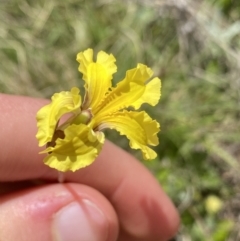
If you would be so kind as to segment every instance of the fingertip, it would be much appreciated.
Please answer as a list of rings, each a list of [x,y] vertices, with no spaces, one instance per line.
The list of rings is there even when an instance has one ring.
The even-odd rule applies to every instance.
[[[175,236],[177,232],[179,227],[180,221],[179,215],[176,208],[166,194],[161,191],[163,193],[160,193],[159,198],[161,194],[161,199],[157,199],[147,200],[143,201],[142,206],[148,216],[148,225],[150,237],[151,237],[150,240],[162,241],[169,240]]]
[[[124,152],[113,144],[108,142],[107,145],[108,149],[103,153],[102,158],[107,155],[109,159],[113,158],[115,162],[120,163],[118,169],[118,176],[123,165],[125,170],[125,171],[120,182],[118,184],[112,193],[111,200],[118,214],[122,229],[121,231],[124,238],[118,240],[140,240],[163,241],[168,240],[176,234],[179,226],[179,216],[177,210],[172,202],[154,177],[142,164],[127,153]]]
[[[26,241],[34,240],[38,241],[43,240],[66,241],[64,240],[73,241],[78,240],[109,241],[116,240],[118,233],[118,223],[116,215],[109,202],[97,191],[89,187],[79,184],[53,184],[55,185],[44,186],[30,189],[2,197],[0,200],[0,221],[1,239],[10,241],[15,240],[22,240]]]
[[[178,212],[174,205],[172,205],[171,209],[169,211],[169,215],[167,215],[168,217],[168,232],[166,232],[167,240],[168,240],[174,237],[179,230],[180,222],[180,217]]]

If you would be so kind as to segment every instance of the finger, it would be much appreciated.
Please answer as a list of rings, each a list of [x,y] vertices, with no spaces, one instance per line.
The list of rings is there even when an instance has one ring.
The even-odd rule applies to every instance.
[[[19,192],[0,197],[0,240],[4,240],[13,241],[17,240],[22,241],[76,241],[80,240],[87,241],[113,241],[117,240],[118,228],[118,224],[117,217],[112,207],[105,197],[95,190],[89,187],[79,184],[72,184],[57,184],[32,188]]]
[[[73,173],[66,173],[66,177],[68,181],[83,183],[91,186],[103,193],[112,203],[119,217],[122,228],[130,237],[137,237],[146,240],[167,240],[176,232],[179,222],[178,214],[170,201],[151,174],[137,161],[130,155],[114,145],[107,141],[98,159],[90,166]],[[46,101],[24,97],[17,97],[1,96],[0,103],[4,114],[0,122],[2,124],[8,121],[11,127],[6,127],[0,135],[2,145],[0,165],[3,167],[0,170],[0,177],[2,181],[44,177],[57,180],[57,172],[42,164],[42,156],[38,155],[37,141],[35,139],[36,128],[35,115],[38,109],[46,103]],[[4,142],[8,137],[11,137],[11,141]],[[18,103],[21,103],[17,109]]]
[[[47,167],[42,165],[42,156],[38,155],[39,150],[37,141],[35,137],[36,133],[36,111],[42,106],[47,103],[47,101],[18,96],[12,96],[1,94],[0,97],[0,108],[1,112],[0,123],[0,141],[1,145],[0,150],[0,181],[5,181],[22,180],[31,178],[35,178],[39,174],[35,173],[38,168],[42,172],[50,170]]]

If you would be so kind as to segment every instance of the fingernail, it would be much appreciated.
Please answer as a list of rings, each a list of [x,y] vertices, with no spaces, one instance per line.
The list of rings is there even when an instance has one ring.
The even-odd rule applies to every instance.
[[[108,233],[108,224],[107,219],[104,215],[102,211],[94,204],[88,200],[81,200],[81,202],[73,202],[69,204],[63,208],[54,215],[53,226],[53,231],[54,241],[106,241]]]

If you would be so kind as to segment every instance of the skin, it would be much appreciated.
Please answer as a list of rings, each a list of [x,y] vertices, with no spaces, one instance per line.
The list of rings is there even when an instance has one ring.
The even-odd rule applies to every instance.
[[[167,241],[177,232],[179,224],[179,216],[171,201],[148,170],[132,156],[115,145],[107,141],[104,145],[102,152],[92,165],[76,172],[65,172],[65,184],[57,183],[58,174],[56,170],[50,168],[42,163],[44,155],[37,154],[42,150],[38,145],[35,135],[37,131],[35,116],[37,111],[48,102],[47,100],[18,96],[0,95],[0,107],[1,111],[0,126],[0,141],[1,145],[0,152],[0,240],[47,241],[53,240],[53,226],[52,221],[58,211],[73,202],[82,205],[82,200],[87,200],[94,204],[101,211],[105,218],[105,223],[98,223],[93,219],[97,232],[99,240],[114,241]],[[103,233],[107,226],[108,231]],[[41,234],[36,237],[36,233]]]

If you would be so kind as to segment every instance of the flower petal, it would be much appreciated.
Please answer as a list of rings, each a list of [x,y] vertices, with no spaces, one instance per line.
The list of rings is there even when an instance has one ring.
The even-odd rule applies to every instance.
[[[155,106],[159,101],[161,94],[161,82],[159,78],[156,77],[150,81],[146,84],[146,87],[143,94],[142,95],[139,99],[131,104],[132,108],[133,106],[136,110],[140,108],[143,103],[147,103],[151,105],[151,106]]]
[[[139,63],[136,68],[127,71],[126,76],[117,86],[110,91],[96,111],[96,114],[103,116],[131,106],[135,109],[138,109],[143,103],[147,103],[151,105],[155,105],[159,102],[160,94],[161,83],[159,78],[153,78],[150,82],[146,83],[147,81],[153,74],[152,70],[145,65]]]
[[[85,84],[86,94],[83,106],[84,109],[91,107],[93,112],[97,105],[101,102],[109,88],[112,86],[112,75],[116,72],[117,68],[114,63],[116,60],[112,54],[109,55],[102,51],[97,54],[97,59],[95,63],[93,60],[93,50],[91,49],[86,50],[86,51],[78,53],[77,60],[80,64],[78,69],[83,75],[83,80],[85,80]]]
[[[122,112],[118,112],[112,115],[108,115],[96,120],[97,123],[99,123],[98,129],[101,130],[106,128],[115,129],[120,132],[121,135],[126,135],[130,142],[130,147],[134,149],[141,149],[144,159],[154,159],[157,155],[152,149],[147,146],[149,145],[156,146],[158,143],[158,139],[157,134],[160,130],[159,127],[160,127],[159,123],[152,119],[145,111],[140,112],[124,111]]]
[[[60,118],[65,114],[70,112],[77,113],[80,111],[81,99],[79,92],[80,92],[78,88],[75,87],[71,89],[71,92],[67,91],[63,91],[59,93],[54,94],[52,97],[52,102],[49,104],[43,107],[38,111],[37,116],[37,123],[38,131],[36,135],[36,139],[37,138],[39,142],[39,146],[42,146],[51,141],[57,124]]]
[[[57,139],[55,147],[49,147],[41,153],[51,153],[44,159],[44,163],[49,166],[63,172],[70,171],[75,171],[79,169],[87,166],[91,164],[95,159],[98,155],[101,149],[104,142],[103,134],[101,137],[101,141],[98,137],[92,130],[90,126],[84,124],[76,125],[74,124],[67,127],[64,132],[66,138],[62,139]]]

